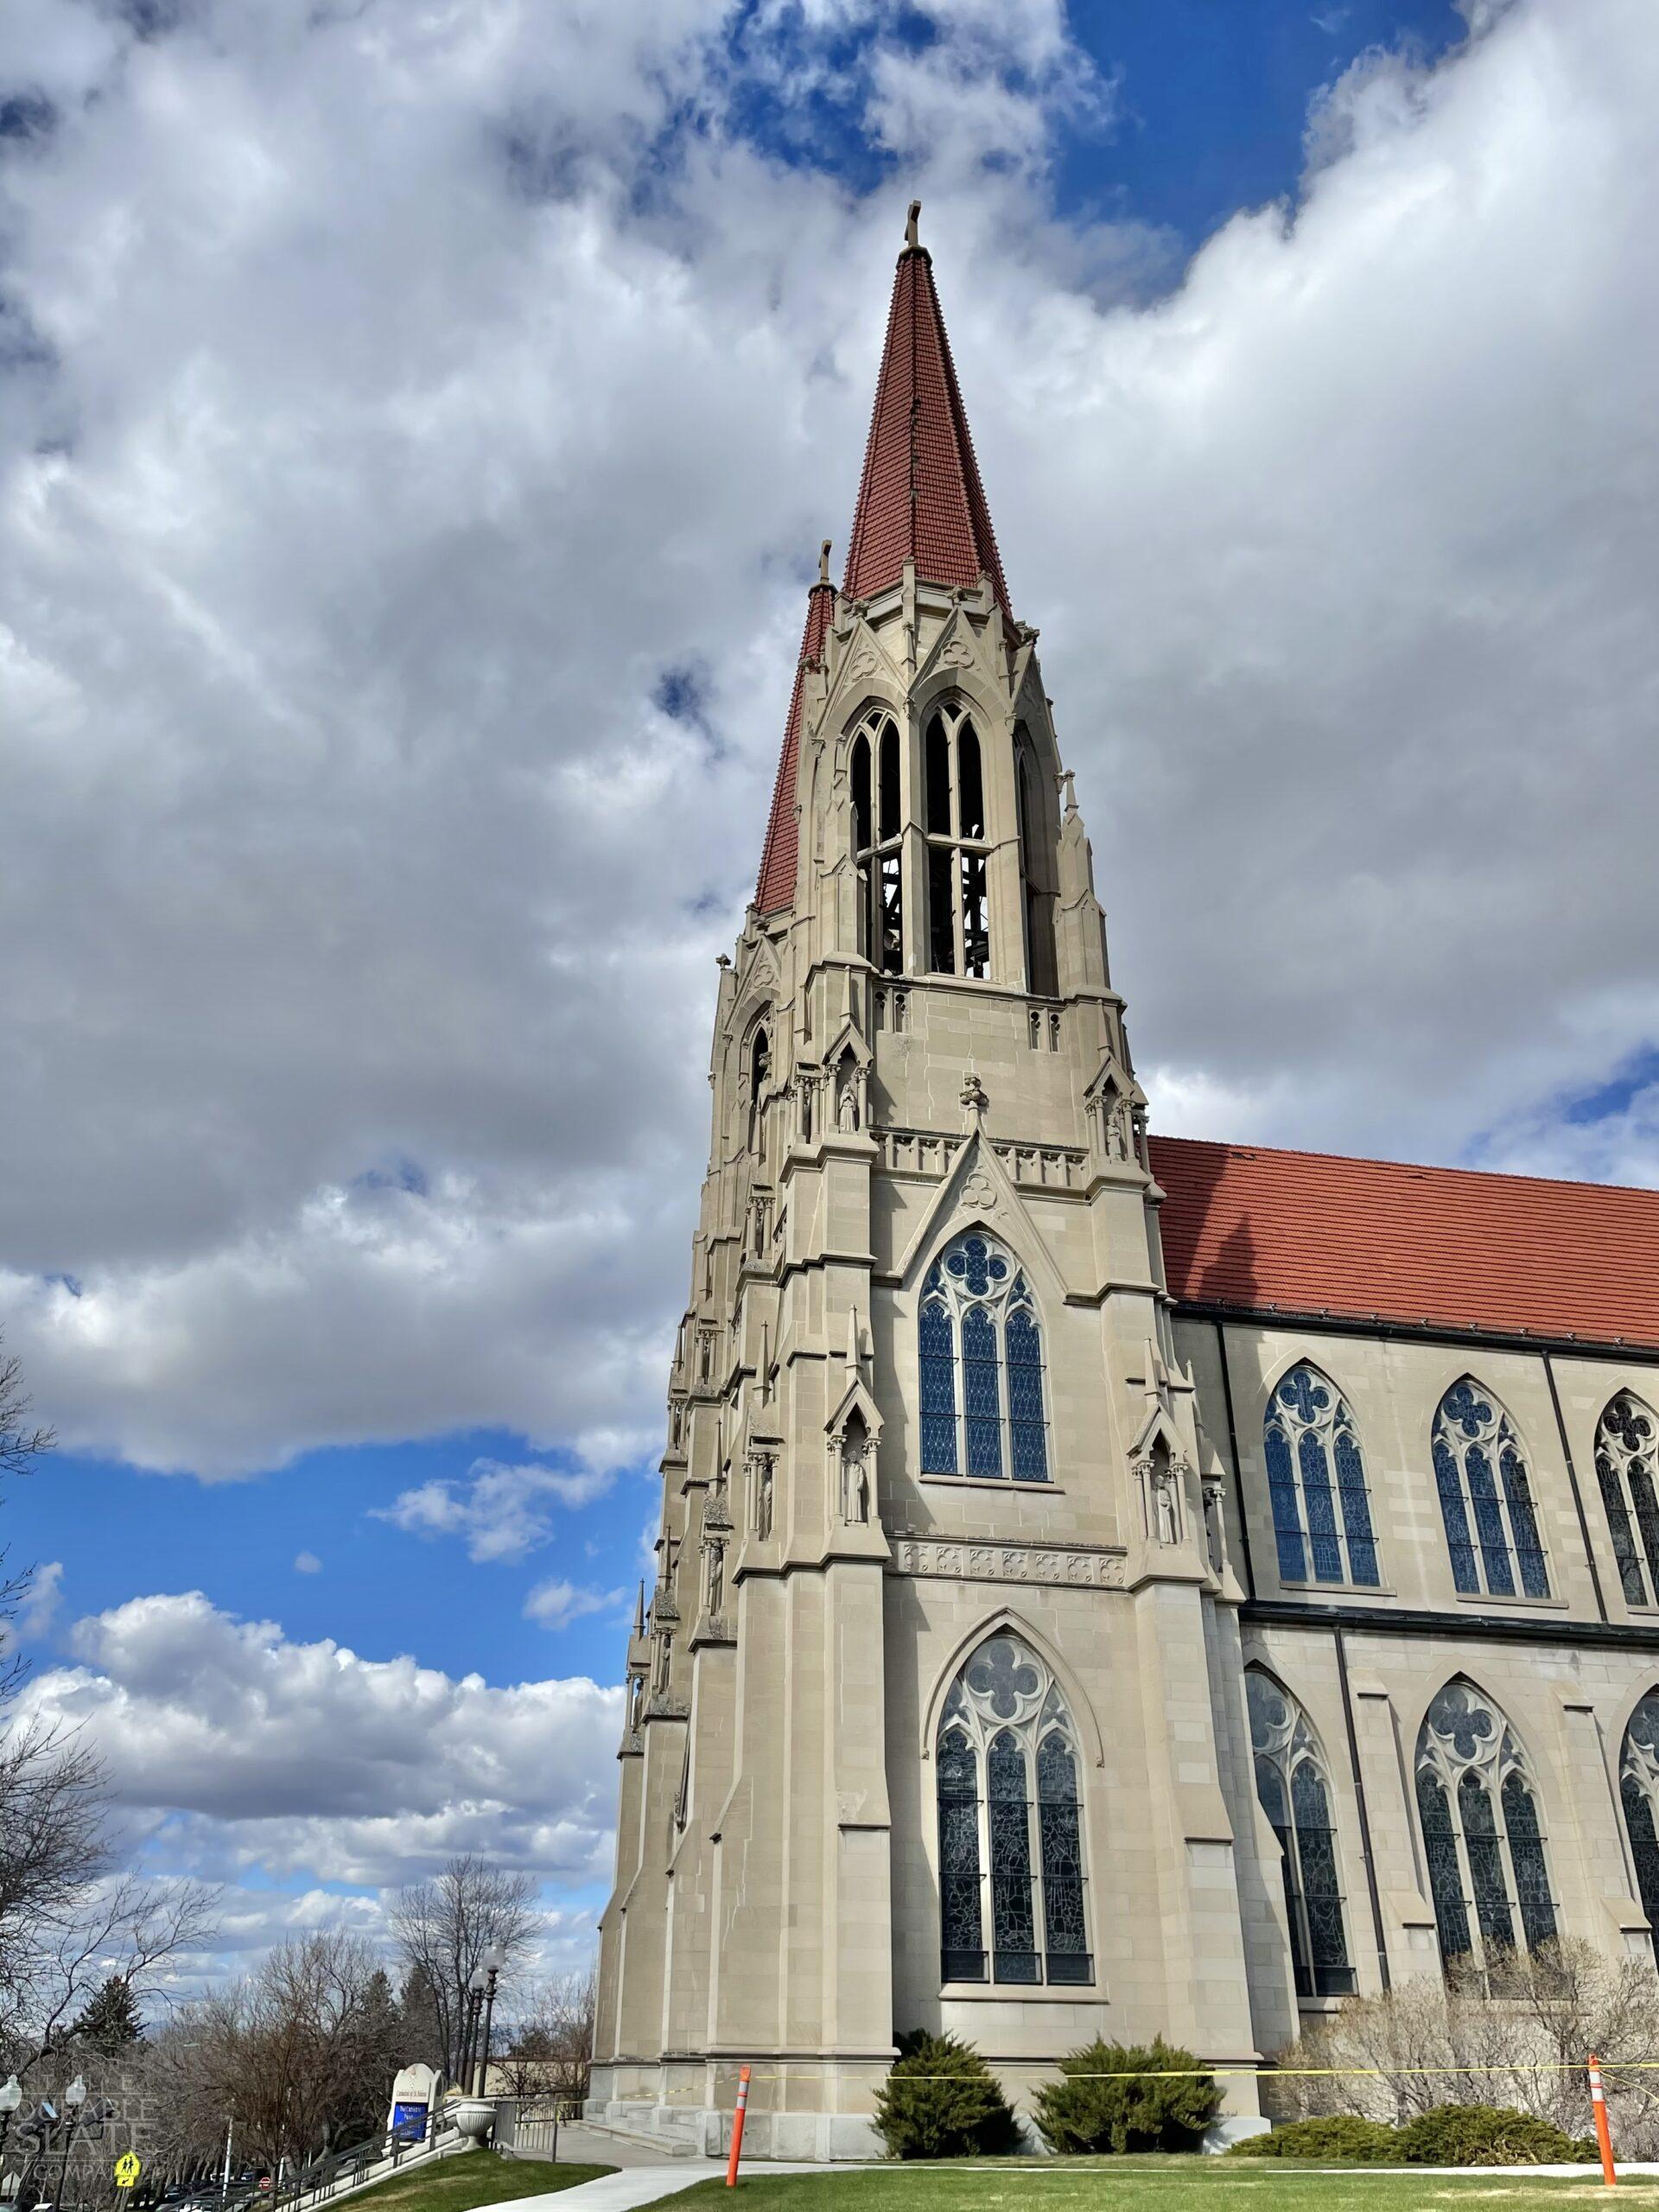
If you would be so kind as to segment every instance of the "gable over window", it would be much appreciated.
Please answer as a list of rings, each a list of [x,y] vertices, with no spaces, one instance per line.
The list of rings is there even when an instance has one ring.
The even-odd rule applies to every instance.
[[[1042,1330],[1027,1278],[1009,1253],[983,1231],[975,1230],[956,1237],[930,1268],[925,1282],[918,1319],[922,1472],[1028,1481],[1048,1480]]]
[[[1077,1733],[1062,1693],[1048,1668],[1020,1637],[1002,1629],[982,1643],[960,1670],[944,1700],[936,1741],[941,1910],[941,1974],[945,1982],[985,1980],[1014,1984],[1088,1985],[1094,1980],[1085,1908]]]
[[[1264,1422],[1264,1447],[1280,1573],[1285,1581],[1377,1586],[1380,1578],[1361,1446],[1351,1414],[1336,1386],[1315,1367],[1302,1362],[1281,1378],[1268,1402]]]
[[[1520,1592],[1540,1599],[1550,1595],[1548,1572],[1524,1452],[1513,1423],[1494,1396],[1466,1376],[1447,1390],[1436,1413],[1432,1438],[1433,1465],[1455,1586],[1459,1593],[1511,1596]]]

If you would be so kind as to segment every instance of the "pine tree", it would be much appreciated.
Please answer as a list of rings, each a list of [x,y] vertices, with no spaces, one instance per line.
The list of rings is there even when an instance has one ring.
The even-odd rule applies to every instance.
[[[1211,2077],[1200,2072],[1193,2054],[1166,2045],[1160,2035],[1147,2047],[1109,2044],[1098,2037],[1060,2061],[1061,2079],[1039,2089],[1034,2102],[1038,2126],[1052,2149],[1059,2152],[1114,2152],[1194,2148],[1221,2101]]]
[[[102,2056],[115,2056],[143,2039],[143,2022],[129,1982],[121,1976],[112,1975],[106,1980],[74,2020],[69,2031],[71,2037]]]

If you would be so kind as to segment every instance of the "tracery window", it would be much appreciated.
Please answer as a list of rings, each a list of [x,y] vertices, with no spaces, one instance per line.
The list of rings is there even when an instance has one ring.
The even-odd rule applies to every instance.
[[[1334,1384],[1318,1370],[1304,1362],[1282,1376],[1270,1397],[1264,1424],[1264,1446],[1280,1573],[1282,1580],[1377,1586],[1380,1578],[1361,1447],[1351,1412]]]
[[[1620,1796],[1642,1904],[1649,1922],[1656,1957],[1659,1959],[1659,1691],[1649,1691],[1639,1701],[1626,1731],[1620,1764]]]
[[[1442,1959],[1448,1965],[1465,1957],[1487,1967],[1517,1948],[1534,1952],[1558,1934],[1535,1787],[1522,1749],[1506,1719],[1473,1685],[1459,1677],[1442,1688],[1430,1705],[1416,1745],[1415,1788]]]
[[[990,855],[982,750],[978,734],[964,707],[949,702],[938,708],[928,720],[924,737],[928,922],[928,964],[932,972],[984,978],[990,975],[988,873]]]
[[[901,773],[898,729],[890,716],[877,714],[855,737],[850,752],[855,857],[861,885],[861,950],[880,972],[896,974],[903,970]]]
[[[1020,1637],[1003,1630],[981,1644],[957,1675],[942,1711],[936,1748],[939,1835],[942,1978],[948,1982],[985,1980],[1016,1984],[1088,1985],[1094,1980],[1087,1936],[1076,1732],[1062,1694],[1048,1668]]]
[[[1626,1603],[1640,1606],[1659,1602],[1659,1419],[1647,1405],[1628,1391],[1621,1391],[1605,1408],[1597,1427],[1594,1452],[1596,1471]]]
[[[1285,1897],[1296,1992],[1302,1997],[1352,1994],[1357,1980],[1348,1954],[1330,1792],[1323,1752],[1302,1708],[1276,1681],[1254,1667],[1245,1672],[1257,1796],[1281,1845]]]
[[[982,1231],[971,1230],[955,1239],[932,1264],[925,1281],[918,1323],[922,1471],[1031,1481],[1048,1480],[1041,1326],[1027,1277],[1010,1255]]]
[[[1455,1585],[1459,1593],[1516,1595],[1517,1571],[1522,1594],[1544,1599],[1549,1595],[1548,1574],[1524,1454],[1512,1421],[1493,1396],[1467,1376],[1447,1390],[1436,1413],[1432,1438],[1433,1464]]]

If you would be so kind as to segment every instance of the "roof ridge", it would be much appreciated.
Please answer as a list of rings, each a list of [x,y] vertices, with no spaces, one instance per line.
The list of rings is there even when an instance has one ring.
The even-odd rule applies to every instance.
[[[1300,1147],[1266,1145],[1256,1141],[1209,1139],[1150,1132],[1151,1141],[1162,1145],[1201,1146],[1212,1150],[1240,1154],[1259,1154],[1275,1159],[1326,1161],[1337,1165],[1371,1166],[1397,1171],[1532,1185],[1548,1189],[1605,1191],[1659,1198],[1659,1185],[1644,1185],[1579,1178],[1548,1176],[1495,1168],[1445,1165],[1434,1162],[1394,1160],[1382,1155],[1334,1154]]]

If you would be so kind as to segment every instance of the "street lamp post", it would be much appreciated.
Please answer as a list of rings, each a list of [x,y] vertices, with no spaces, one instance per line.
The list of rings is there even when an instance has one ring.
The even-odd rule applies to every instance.
[[[64,2091],[64,2102],[68,2114],[63,2151],[61,2156],[57,2204],[61,2208],[67,2186],[67,2166],[76,2130],[87,2094],[84,2080],[78,2073]]]
[[[484,1953],[482,1964],[485,1974],[485,2005],[481,2059],[477,2093],[480,2096],[487,2095],[487,2078],[493,2008],[499,1974],[505,1963],[505,1952],[499,1943],[492,1943]]]
[[[0,2085],[0,2174],[3,2174],[4,2153],[13,2117],[22,2104],[22,2092],[16,2075],[14,2072],[4,2083]]]
[[[474,1968],[467,1984],[468,1994],[461,2072],[461,2085],[465,2094],[474,2094],[475,2046],[481,2008],[488,1978],[486,1969],[480,1963]]]

